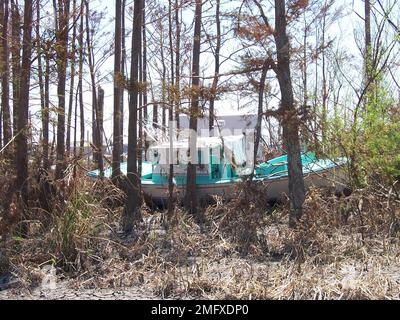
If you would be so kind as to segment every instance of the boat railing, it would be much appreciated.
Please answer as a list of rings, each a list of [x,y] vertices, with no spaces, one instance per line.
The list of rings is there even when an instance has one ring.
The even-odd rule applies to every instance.
[[[286,161],[283,161],[275,163],[270,163],[271,166],[281,166],[286,165],[289,163]]]
[[[288,172],[288,170],[280,170],[282,171],[278,171],[267,175],[269,177],[273,177],[277,175],[281,175]]]

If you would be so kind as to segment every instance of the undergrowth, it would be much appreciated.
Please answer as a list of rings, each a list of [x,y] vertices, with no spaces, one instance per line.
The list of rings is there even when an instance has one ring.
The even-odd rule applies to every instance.
[[[51,198],[50,212],[40,208],[40,201],[32,200],[28,222],[28,237],[18,236],[17,229],[3,241],[9,269],[19,278],[21,287],[35,288],[41,284],[43,266],[54,265],[60,278],[70,279],[69,285],[72,289],[91,288],[121,288],[134,286],[159,297],[266,299],[354,299],[399,298],[399,266],[400,206],[399,189],[396,183],[388,187],[380,185],[354,191],[349,197],[337,197],[330,190],[312,189],[308,191],[302,218],[297,228],[291,229],[287,227],[289,206],[286,201],[272,205],[267,204],[265,184],[245,184],[238,186],[237,195],[230,203],[216,197],[214,204],[203,209],[204,223],[200,226],[192,215],[177,207],[168,228],[164,228],[163,212],[151,210],[143,203],[143,220],[136,225],[134,234],[127,236],[120,231],[120,221],[125,195],[108,180],[98,181],[81,178],[70,181],[63,186],[62,201],[56,191]]]

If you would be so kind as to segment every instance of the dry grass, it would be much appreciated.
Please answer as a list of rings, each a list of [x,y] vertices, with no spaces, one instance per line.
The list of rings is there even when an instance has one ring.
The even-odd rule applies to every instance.
[[[7,247],[12,269],[19,277],[23,286],[36,287],[43,277],[42,265],[53,264],[58,268],[59,275],[71,279],[70,289],[135,287],[163,298],[314,299],[400,299],[399,252],[399,227],[400,206],[398,197],[393,190],[360,190],[345,198],[337,198],[327,191],[312,190],[308,193],[302,221],[296,230],[287,228],[288,206],[286,202],[271,208],[260,195],[265,194],[264,185],[245,186],[246,193],[239,187],[237,199],[225,204],[218,198],[215,204],[204,210],[205,224],[200,227],[194,218],[179,208],[175,209],[173,222],[166,231],[162,223],[162,212],[153,212],[143,206],[143,221],[137,225],[135,235],[126,237],[118,231],[124,195],[110,183],[78,178],[74,183],[66,184],[64,205],[57,204],[50,217],[38,209],[31,214],[29,238],[8,238]]]

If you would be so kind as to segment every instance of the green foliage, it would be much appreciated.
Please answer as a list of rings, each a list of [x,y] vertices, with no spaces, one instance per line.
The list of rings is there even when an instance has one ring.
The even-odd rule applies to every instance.
[[[365,147],[369,154],[367,164],[371,169],[375,168],[376,172],[385,175],[387,178],[400,176],[400,113],[396,104],[395,100],[391,98],[389,94],[383,86],[376,86],[374,94],[369,94],[365,116],[363,123],[363,127],[365,138]]]
[[[329,128],[328,137],[324,146],[324,150],[332,156],[337,156],[344,153],[351,161],[350,168],[350,176],[352,184],[358,187],[363,186],[369,183],[371,178],[385,181],[391,183],[400,176],[400,111],[396,101],[387,90],[385,82],[378,78],[371,86],[364,98],[364,103],[359,105],[357,110],[347,119],[343,116],[344,110],[336,110],[333,116],[329,121]]]

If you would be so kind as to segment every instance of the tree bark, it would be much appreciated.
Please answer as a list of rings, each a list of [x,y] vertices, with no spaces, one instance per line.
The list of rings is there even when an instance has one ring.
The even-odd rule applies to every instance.
[[[258,150],[261,138],[261,128],[263,113],[264,94],[266,77],[269,65],[265,60],[262,70],[258,91],[258,107],[257,120],[255,134],[254,152],[253,157],[254,164],[253,169],[253,174],[256,163]]]
[[[129,102],[128,147],[127,175],[128,179],[127,186],[127,198],[122,221],[122,227],[125,233],[131,233],[135,222],[141,218],[140,207],[140,181],[137,170],[137,154],[138,150],[137,141],[137,120],[138,97],[139,93],[138,91],[139,53],[141,49],[141,37],[143,0],[134,0],[134,17],[133,21],[131,70],[129,89],[129,93],[130,97]]]
[[[41,113],[42,127],[42,142],[41,140],[42,148],[42,163],[44,169],[48,169],[48,116],[46,116],[46,91],[45,89],[46,85],[45,81],[49,78],[44,79],[43,74],[43,66],[42,59],[44,50],[42,46],[40,31],[40,1],[36,1],[36,47],[37,51],[38,71],[38,76],[40,96]]]
[[[73,145],[73,155],[75,162],[77,158],[77,134],[78,126],[77,128],[78,122],[77,124],[78,110],[78,100],[79,90],[79,86],[77,86],[75,96],[74,115],[74,126]],[[74,178],[76,175],[76,166],[74,166]]]
[[[0,149],[4,148],[3,147],[3,143],[2,142],[3,138],[2,129],[2,107],[0,104]]]
[[[275,31],[274,35],[277,49],[277,76],[281,93],[281,109],[282,117],[281,121],[283,129],[283,141],[286,148],[288,163],[289,195],[291,205],[291,209],[289,217],[289,226],[294,227],[302,215],[302,208],[305,198],[305,190],[302,169],[299,134],[299,121],[294,102],[293,92],[290,69],[290,45],[286,30],[287,24],[285,2],[284,0],[275,0]]]
[[[79,98],[80,120],[80,148],[79,157],[82,158],[84,150],[85,132],[85,125],[83,97],[83,60],[84,48],[83,44],[84,24],[84,0],[82,0],[80,8],[80,18],[79,35],[78,39],[79,49],[79,59],[78,84]]]
[[[152,119],[153,128],[158,128],[158,105],[159,104],[155,103],[153,105],[153,121]]]
[[[122,0],[121,24],[122,31],[121,32],[121,46],[122,44],[121,51],[122,49],[121,55],[122,53],[121,62],[121,73],[125,86],[126,77],[126,73],[125,69],[126,63],[126,43],[125,38],[126,40],[125,33],[125,16],[126,0]],[[120,110],[120,125],[121,139],[120,143],[121,143],[120,147],[121,153],[121,161],[124,161],[123,155],[124,145],[124,90],[121,90],[120,95],[121,95],[120,102],[121,107]]]
[[[179,116],[180,110],[180,47],[181,29],[181,25],[179,17],[180,10],[179,9],[180,5],[177,0],[175,0],[175,27],[176,45],[175,50],[176,54],[175,63],[175,76],[176,76],[174,92],[175,110],[175,118],[177,129],[178,131],[180,128],[180,121]]]
[[[20,19],[21,19],[18,7],[14,0],[11,0],[12,31],[11,36],[12,40],[10,49],[11,53],[12,80],[13,96],[13,126],[14,132],[18,132],[17,128],[18,126],[18,110],[19,94],[20,86],[21,64],[21,57],[20,53],[21,45],[21,26]]]
[[[121,153],[121,140],[122,136],[121,131],[121,86],[123,78],[121,74],[121,33],[122,25],[121,21],[122,15],[121,9],[122,7],[121,0],[116,0],[115,17],[115,32],[114,65],[114,100],[113,135],[113,151],[112,174],[112,178],[115,179],[121,174],[120,167]]]
[[[143,14],[142,37],[143,46],[142,65],[142,81],[144,86],[143,97],[143,116],[146,126],[148,122],[148,110],[147,105],[148,101],[147,92],[147,50],[146,27],[146,21],[145,8],[143,8]],[[147,140],[147,132],[145,131],[143,136],[144,142],[144,150],[145,160],[147,160],[147,151],[149,147],[149,143]]]
[[[16,185],[18,191],[19,191],[24,209],[28,203],[28,145],[27,141],[28,129],[29,97],[31,61],[32,41],[32,0],[24,0],[24,20],[23,31],[22,54],[22,63],[20,83],[20,88],[18,106],[18,118],[17,129],[19,134],[16,137],[16,169],[17,174]],[[27,230],[23,230],[24,233]]]
[[[168,217],[171,218],[173,211],[173,192],[174,188],[173,181],[174,170],[173,163],[173,145],[174,135],[172,125],[174,118],[174,103],[175,97],[174,86],[175,82],[174,61],[173,35],[172,28],[173,28],[172,21],[172,0],[168,0],[168,27],[169,45],[169,49],[171,68],[171,79],[169,87],[169,126],[168,124],[170,146],[168,159],[169,161],[168,187],[168,194],[169,192],[168,201]]]
[[[76,44],[75,45],[76,37],[76,24],[75,20],[76,12],[76,0],[73,0],[73,15],[72,13],[73,20],[73,32],[72,36],[71,55],[70,84],[69,97],[69,101],[67,121],[67,127],[66,146],[67,158],[70,154],[71,134],[71,128],[72,112],[74,93],[75,68],[75,64]]]
[[[65,163],[65,103],[66,81],[66,74],[68,59],[68,33],[69,11],[69,0],[58,0],[58,7],[55,7],[56,11],[56,39],[58,44],[55,48],[57,59],[58,85],[57,86],[58,106],[57,111],[57,134],[56,157],[56,168],[55,175],[56,179],[61,179],[64,177]],[[54,6],[56,1],[54,0]]]
[[[2,113],[4,145],[8,143],[12,136],[12,131],[10,111],[9,100],[9,56],[8,33],[9,4],[8,0],[4,0],[0,6],[1,12],[2,10],[0,17],[2,17],[1,40],[2,44],[1,59],[2,59],[1,64],[2,66],[1,71],[1,75],[2,93],[1,97]]]
[[[364,6],[365,16],[364,22],[365,24],[365,63],[364,61],[365,67],[365,79],[367,84],[371,81],[372,77],[372,65],[371,67],[372,59],[371,34],[371,7],[370,0],[364,0],[365,4]]]
[[[304,122],[303,124],[302,137],[307,144],[311,142],[309,131],[307,127],[309,123],[308,114],[308,76],[307,72],[308,70],[307,49],[308,31],[308,27],[306,17],[306,12],[305,10],[303,16],[304,20],[303,41],[303,52],[302,71],[303,93],[302,114]],[[311,123],[309,129],[312,129]]]
[[[326,47],[325,43],[326,29],[326,19],[327,11],[325,10],[323,14],[322,21],[322,59],[322,104],[321,123],[320,128],[321,126],[322,144],[322,148],[326,148],[327,125],[328,105],[327,107],[328,98],[326,68]],[[325,0],[325,7],[327,4]]]
[[[214,75],[213,82],[211,88],[211,97],[209,103],[209,127],[210,133],[214,128],[214,119],[215,115],[214,104],[217,91],[219,77],[220,61],[221,38],[221,32],[220,9],[220,0],[216,0],[216,24],[217,34],[216,45],[214,55],[215,64],[214,69]]]
[[[97,147],[98,156],[99,158],[98,163],[100,174],[101,177],[104,173],[103,150],[103,136],[104,128],[103,130],[104,112],[104,91],[101,86],[98,86],[97,93],[98,91],[98,96],[95,114],[96,115],[97,135],[97,141],[98,143],[96,147]]]
[[[165,104],[166,100],[166,87],[167,85],[166,80],[167,82],[166,75],[166,67],[164,51],[164,32],[161,28],[160,33],[161,42],[160,45],[160,55],[162,67],[162,81],[161,86],[162,84],[161,93],[161,107],[162,111],[161,128],[164,133],[166,129],[166,108]]]
[[[100,177],[103,177],[104,171],[104,166],[102,152],[102,134],[101,125],[102,127],[99,111],[98,95],[96,83],[96,78],[94,66],[94,57],[92,47],[92,40],[90,36],[89,16],[90,14],[89,5],[89,1],[85,0],[86,14],[87,51],[90,72],[92,93],[92,128],[93,145],[95,146],[95,150],[93,156],[98,168],[100,173]]]
[[[42,120],[43,142],[43,166],[46,171],[49,167],[49,115],[50,93],[50,55],[49,51],[51,46],[46,43],[45,52],[45,63],[44,86],[44,104],[42,112]]]
[[[142,44],[140,44],[138,62],[139,60],[138,79],[139,83],[138,108],[138,151],[137,155],[138,169],[139,180],[140,179],[142,170],[143,138],[143,89],[142,85],[143,77],[143,71],[142,73],[143,67]],[[143,19],[142,23],[140,30],[142,36],[143,24]],[[141,14],[143,18],[143,9]]]
[[[196,192],[197,188],[196,181],[197,147],[197,121],[199,109],[199,100],[200,78],[199,80],[200,68],[201,31],[202,13],[202,0],[196,0],[194,28],[193,50],[192,61],[192,75],[191,79],[192,85],[192,94],[191,99],[189,127],[190,131],[189,140],[189,145],[190,159],[187,168],[187,179],[186,202],[186,207],[189,212],[197,215],[197,197]]]

